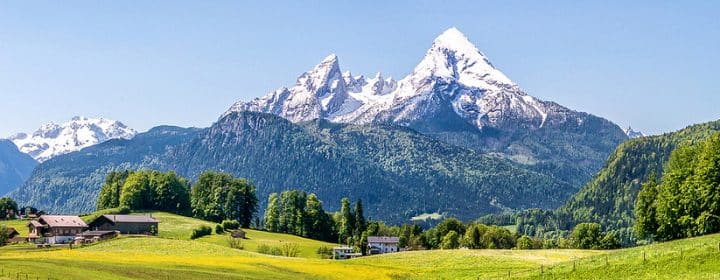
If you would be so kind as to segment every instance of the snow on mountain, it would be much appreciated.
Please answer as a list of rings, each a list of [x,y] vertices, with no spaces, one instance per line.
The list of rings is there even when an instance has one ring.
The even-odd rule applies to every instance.
[[[566,112],[570,110],[553,103],[541,101],[525,93],[503,73],[492,65],[486,56],[481,52],[456,28],[450,28],[437,37],[428,51],[411,73],[399,81],[384,77],[379,73],[372,78],[351,75],[349,71],[342,74],[337,56],[332,54],[311,70],[301,75],[293,87],[282,88],[249,102],[236,102],[223,116],[236,111],[255,111],[276,114],[294,122],[323,118],[336,122],[361,124],[375,122],[389,122],[407,126],[420,120],[435,118],[460,118],[480,129],[486,126],[499,126],[506,122],[510,125],[526,128],[539,128],[545,124],[549,114]],[[448,116],[448,112],[454,112],[455,116]]]
[[[31,135],[24,133],[19,133],[8,138],[17,146],[20,151],[29,155],[41,163],[55,156],[75,151],[112,139],[120,138],[127,139],[134,137],[137,132],[120,122],[101,118],[89,118],[76,116],[70,121],[62,124],[58,124],[51,122],[42,126]]]
[[[627,136],[631,139],[643,137],[647,136],[642,132],[633,130],[629,125],[624,131]]]

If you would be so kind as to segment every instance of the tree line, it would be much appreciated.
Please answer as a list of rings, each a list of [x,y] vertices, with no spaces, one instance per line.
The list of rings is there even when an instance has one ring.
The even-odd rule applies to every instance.
[[[680,146],[672,152],[659,182],[654,174],[643,184],[635,205],[636,222],[635,227],[637,234],[642,237],[663,241],[720,232],[720,133],[716,133],[707,139],[697,143]]]
[[[236,220],[244,227],[249,227],[257,207],[257,200],[255,186],[245,179],[235,178],[230,174],[210,171],[202,173],[194,184],[190,186],[189,181],[173,172],[162,172],[154,170],[144,170],[136,171],[128,170],[112,172],[108,174],[98,196],[97,210],[113,208],[126,208],[134,210],[157,210],[170,212],[182,215],[191,215],[197,218],[217,222],[225,220]]]

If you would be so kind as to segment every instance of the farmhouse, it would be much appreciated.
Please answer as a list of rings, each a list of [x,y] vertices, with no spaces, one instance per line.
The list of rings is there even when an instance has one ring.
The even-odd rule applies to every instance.
[[[368,244],[368,248],[369,254],[381,254],[394,252],[398,252],[398,247],[399,239],[398,237],[376,236],[370,236],[367,238]]]
[[[94,231],[117,231],[123,234],[135,234],[156,235],[158,231],[158,227],[159,221],[149,216],[133,215],[102,215],[89,224],[90,229]]]
[[[35,243],[60,244],[73,242],[75,235],[81,232],[89,226],[77,216],[42,215],[37,220],[33,220],[28,223],[29,231],[28,240]]]
[[[355,253],[353,252],[353,248],[348,246],[341,246],[339,247],[333,247],[333,259],[347,259],[361,256],[363,254],[359,253]]]
[[[7,242],[10,243],[17,243],[22,242],[26,239],[25,238],[21,237],[19,237],[19,232],[13,228],[11,227],[7,227],[6,230]]]

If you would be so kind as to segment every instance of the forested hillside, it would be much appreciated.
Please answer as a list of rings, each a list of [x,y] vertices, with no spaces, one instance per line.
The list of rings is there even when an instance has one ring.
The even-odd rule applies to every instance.
[[[569,230],[576,224],[583,222],[593,222],[600,223],[604,230],[618,231],[625,244],[634,238],[633,227],[635,220],[634,207],[642,183],[647,181],[653,173],[659,181],[671,153],[682,144],[691,146],[707,139],[720,130],[720,121],[706,123],[690,126],[679,131],[656,136],[633,139],[621,144],[609,158],[602,170],[586,185],[565,204],[556,211],[527,211],[504,218],[498,217],[494,218],[499,222],[509,222],[516,217],[520,231],[533,235],[542,235],[547,232],[561,230]]]
[[[152,168],[163,171],[173,170],[194,182],[200,173],[209,170],[223,171],[252,181],[262,202],[271,193],[296,188],[319,196],[328,201],[338,201],[343,197],[362,199],[369,217],[394,222],[406,221],[417,214],[438,212],[466,219],[507,209],[552,208],[559,206],[573,191],[572,186],[559,180],[530,170],[511,161],[453,146],[403,127],[380,125],[350,125],[316,121],[297,125],[277,116],[261,113],[241,112],[228,115],[206,130],[162,127],[140,135],[131,140],[114,140],[74,153],[57,157],[39,166],[28,183],[12,195],[22,205],[30,204],[52,212],[88,212],[95,209],[95,197],[106,175],[114,170]]]

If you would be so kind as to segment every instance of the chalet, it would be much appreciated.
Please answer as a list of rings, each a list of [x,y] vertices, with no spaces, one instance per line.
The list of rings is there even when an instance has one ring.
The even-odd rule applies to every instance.
[[[24,239],[23,237],[19,237],[19,232],[13,228],[9,227],[7,228],[6,229],[6,234],[8,243],[18,243],[23,241]]]
[[[373,254],[382,254],[387,253],[398,252],[398,247],[399,239],[398,237],[376,236],[370,236],[367,238],[368,244],[368,253],[372,255]]]
[[[29,231],[28,240],[35,243],[62,244],[73,242],[76,234],[80,233],[88,227],[83,220],[76,216],[41,215],[37,220],[33,220],[28,223]]]
[[[156,235],[158,232],[158,227],[159,221],[149,216],[135,215],[102,215],[89,224],[90,229],[96,231],[117,231],[123,234],[135,234]]]
[[[339,247],[333,247],[333,259],[348,259],[361,256],[363,254],[359,253],[355,253],[353,252],[353,248],[348,246],[341,246]]]

